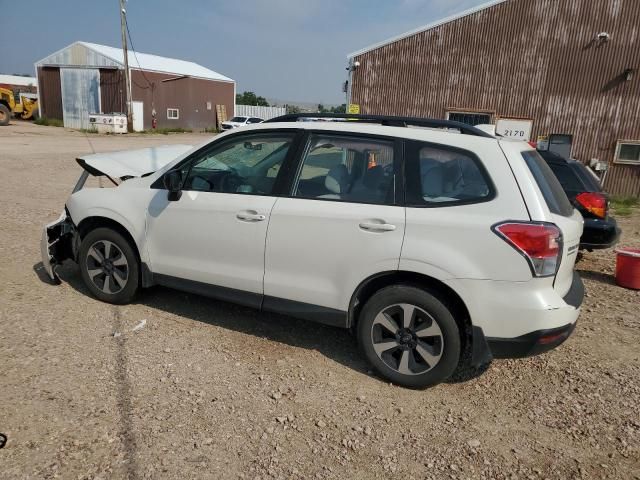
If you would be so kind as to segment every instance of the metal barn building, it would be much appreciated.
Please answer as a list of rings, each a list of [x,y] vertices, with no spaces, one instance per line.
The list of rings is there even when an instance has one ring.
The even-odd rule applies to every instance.
[[[136,52],[128,51],[128,60],[131,80],[133,124],[134,130],[150,129],[152,124],[152,114],[155,109],[158,129],[176,127],[199,129],[216,125],[216,105],[224,105],[228,115],[232,115],[235,103],[235,81],[195,63]],[[84,42],[76,42],[35,63],[38,82],[41,115],[63,120],[66,127],[77,128],[89,128],[89,113],[126,113],[126,94],[124,70],[124,57],[122,49]]]
[[[530,140],[563,142],[573,157],[590,164],[596,158],[609,168],[604,179],[607,190],[613,194],[640,195],[640,0],[495,0],[476,8],[349,54],[348,103],[360,105],[361,113],[421,116],[459,120],[474,124],[493,123],[499,132],[518,135]]]

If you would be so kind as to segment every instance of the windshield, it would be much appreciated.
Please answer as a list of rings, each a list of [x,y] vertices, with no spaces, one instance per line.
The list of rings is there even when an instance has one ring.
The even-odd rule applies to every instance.
[[[229,121],[233,122],[240,123],[245,123],[247,119],[247,117],[237,116],[238,117],[234,117]]]

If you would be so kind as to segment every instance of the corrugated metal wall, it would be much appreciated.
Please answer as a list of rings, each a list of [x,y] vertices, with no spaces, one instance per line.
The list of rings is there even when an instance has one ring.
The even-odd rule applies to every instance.
[[[143,120],[145,129],[150,129],[152,120],[152,109],[156,108],[158,128],[166,128],[179,127],[197,130],[216,126],[216,104],[225,105],[228,116],[233,110],[235,101],[234,94],[234,83],[188,77],[181,77],[171,74],[132,70],[131,80],[132,84],[132,100],[143,102]],[[168,108],[179,109],[179,119],[167,119],[167,112]]]
[[[100,89],[101,107],[102,113],[126,113],[126,90],[123,70],[113,69],[100,69]]]
[[[60,73],[62,100],[64,126],[69,128],[84,129],[89,129],[89,113],[100,113],[99,70],[94,68],[61,68]]]
[[[271,107],[273,106],[266,107],[262,106],[242,105],[236,105],[235,110],[236,115],[251,116],[261,118],[266,120],[287,114],[286,113],[286,107]]]
[[[448,110],[491,111],[495,116],[533,118],[533,136],[549,133],[565,133],[574,135],[573,156],[585,161],[595,157],[612,163],[617,139],[640,139],[640,0],[510,0],[487,9],[365,53],[355,58],[361,65],[352,73],[351,102],[360,104],[362,113],[426,116],[444,118]],[[611,164],[606,184],[609,191],[619,194],[640,195],[640,167]],[[632,81],[625,81],[623,73],[628,68],[636,69]],[[599,32],[609,32],[610,40],[604,43],[595,38]]]
[[[62,101],[60,91],[61,91],[60,72],[58,67],[38,67],[39,97],[39,103],[40,115],[61,120],[63,119]]]

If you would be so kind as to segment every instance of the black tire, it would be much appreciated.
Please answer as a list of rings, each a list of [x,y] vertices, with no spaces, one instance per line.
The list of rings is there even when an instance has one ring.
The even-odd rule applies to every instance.
[[[362,309],[357,327],[357,333],[360,350],[368,361],[381,376],[395,384],[410,388],[425,388],[446,381],[454,372],[459,363],[461,352],[461,340],[459,328],[450,309],[446,305],[436,294],[424,289],[408,285],[396,285],[381,289],[369,299]],[[409,318],[407,329],[403,320],[405,315]],[[389,327],[399,327],[394,334]],[[380,354],[375,351],[385,350]],[[392,322],[386,323],[389,318]]]
[[[30,120],[32,120],[34,121],[39,119],[40,118],[39,109],[37,108],[33,110]]]
[[[93,296],[102,301],[115,304],[125,304],[131,302],[139,289],[140,281],[140,268],[137,256],[130,242],[120,233],[109,228],[98,228],[88,233],[82,241],[80,248],[78,261],[83,280]],[[102,256],[102,262],[98,259]],[[103,261],[106,257],[108,262]]]
[[[4,126],[8,125],[11,117],[11,112],[7,106],[3,104],[0,104],[0,126]]]

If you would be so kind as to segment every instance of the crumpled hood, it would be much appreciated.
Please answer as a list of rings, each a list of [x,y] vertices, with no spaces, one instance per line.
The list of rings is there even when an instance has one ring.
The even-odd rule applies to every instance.
[[[106,175],[112,178],[137,177],[157,171],[174,160],[182,156],[194,147],[190,145],[176,144],[141,149],[93,154],[86,155],[77,158],[78,163],[86,170],[93,175]]]

